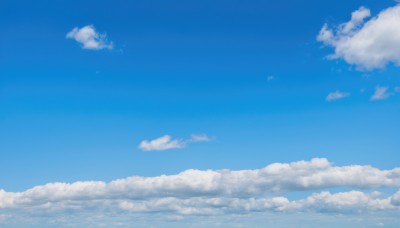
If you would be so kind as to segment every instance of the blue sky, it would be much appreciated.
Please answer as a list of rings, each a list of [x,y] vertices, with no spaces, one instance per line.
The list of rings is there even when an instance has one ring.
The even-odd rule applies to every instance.
[[[34,187],[56,182],[99,181],[107,182],[132,176],[155,177],[174,175],[189,169],[208,170],[256,170],[277,162],[288,163],[317,158],[327,158],[333,167],[344,167],[370,165],[378,170],[392,170],[399,167],[400,87],[399,69],[400,57],[390,50],[400,50],[400,42],[380,37],[396,37],[397,33],[382,30],[382,34],[369,34],[368,25],[375,20],[372,31],[380,32],[383,24],[394,27],[400,18],[395,15],[393,21],[383,20],[379,13],[396,5],[395,1],[277,1],[118,1],[6,1],[0,2],[0,153],[0,189],[10,193],[23,192]],[[290,190],[275,195],[297,198],[322,191],[361,190],[358,184],[339,184],[312,189]],[[0,223],[12,226],[7,218],[32,213],[4,203],[0,195]],[[331,222],[341,212],[326,214],[316,211],[306,223]],[[399,214],[398,207],[379,216],[387,219],[373,224],[398,225],[390,213]],[[185,216],[177,212],[169,212],[168,216],[179,216],[180,225],[200,219],[194,215]],[[94,46],[85,46],[89,40],[78,40],[83,30],[95,33]],[[249,213],[249,218],[237,222],[261,224],[263,215]],[[222,224],[236,213],[225,213],[220,216],[210,217],[210,222]],[[143,226],[151,224],[153,213],[132,213],[143,220]],[[367,220],[358,224],[351,223],[358,215],[346,215],[348,220],[341,218],[340,222],[350,226],[371,223]],[[376,190],[394,193],[399,186],[381,184]],[[371,16],[360,16],[366,23],[351,19],[353,12],[368,14],[368,8]],[[292,226],[285,222],[285,216],[267,212],[284,226]],[[369,46],[359,46],[364,33],[371,38]],[[164,136],[171,136],[164,144],[156,141]],[[333,36],[322,36],[322,31],[332,32]],[[365,193],[374,190],[374,185],[366,188]],[[143,141],[152,145],[143,150]],[[101,213],[82,209],[87,214]],[[292,214],[286,214],[288,218],[299,219]],[[348,33],[344,25],[353,26]],[[36,224],[45,225],[40,218]],[[204,136],[201,141],[194,136]],[[56,215],[59,219],[67,213]]]

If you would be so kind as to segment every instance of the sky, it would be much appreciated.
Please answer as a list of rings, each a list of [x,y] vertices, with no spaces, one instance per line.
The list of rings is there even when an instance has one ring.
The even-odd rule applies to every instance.
[[[202,227],[209,226],[232,227],[264,226],[287,227],[309,226],[332,227],[399,227],[400,189],[400,120],[400,5],[394,0],[254,1],[221,0],[217,1],[148,0],[144,1],[50,1],[2,0],[0,8],[0,226],[9,227],[99,226],[118,227]]]

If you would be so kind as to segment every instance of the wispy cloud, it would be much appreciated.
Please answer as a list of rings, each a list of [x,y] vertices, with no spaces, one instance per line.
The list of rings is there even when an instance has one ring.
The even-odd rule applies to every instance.
[[[209,135],[203,134],[193,134],[192,133],[191,138],[190,140],[194,142],[203,142],[210,141],[213,139],[208,136]]]
[[[190,138],[191,139],[174,139],[169,135],[165,135],[161,137],[151,140],[150,141],[146,140],[141,141],[138,148],[144,151],[158,151],[183,148],[189,144],[191,143],[198,142],[203,142],[210,141],[213,139],[208,136],[209,135],[203,134],[192,134]]]
[[[101,34],[96,31],[94,26],[92,25],[88,25],[81,28],[76,27],[71,30],[71,31],[67,33],[66,38],[75,40],[81,44],[82,44],[82,48],[87,49],[97,50],[106,49],[113,49],[113,44],[112,42],[108,42],[105,34]]]
[[[94,211],[120,213],[127,211],[131,213],[140,213],[169,212],[179,216],[197,215],[242,214],[256,212],[303,212],[312,211],[324,213],[367,213],[375,211],[398,211],[400,207],[400,191],[388,196],[375,192],[368,191],[364,192],[359,189],[392,188],[400,188],[400,168],[388,170],[382,170],[369,166],[354,165],[348,166],[335,166],[325,158],[316,158],[309,161],[301,161],[289,163],[277,163],[271,164],[261,169],[249,170],[187,170],[175,175],[164,175],[153,177],[134,176],[109,182],[95,181],[83,181],[72,183],[50,183],[45,185],[37,186],[22,192],[9,192],[0,189],[0,211],[14,213],[13,220],[17,216],[22,216],[27,213],[41,215],[45,214],[50,215],[62,212],[81,212]],[[305,198],[296,200],[290,200],[283,194],[298,191],[318,191]],[[360,190],[334,193],[319,190],[327,189],[335,187],[356,188]]]
[[[144,140],[139,144],[139,148],[144,151],[159,151],[164,150],[181,148],[185,147],[186,144],[183,140],[179,139],[175,139],[174,141],[170,135],[165,135],[163,136],[149,141],[145,140]]]
[[[326,100],[327,101],[333,101],[345,98],[351,95],[347,92],[335,91],[336,92],[332,92],[327,95]]]
[[[384,68],[387,64],[392,63],[400,66],[400,38],[400,29],[400,5],[395,6],[388,8],[380,12],[377,16],[367,20],[371,15],[370,10],[364,7],[361,7],[352,13],[350,21],[339,25],[336,29],[328,28],[327,24],[324,25],[317,36],[317,40],[322,42],[326,45],[331,46],[335,49],[334,54],[328,56],[333,59],[343,58],[347,63],[356,65],[360,70],[370,70],[378,68]]]
[[[373,95],[372,94],[371,99],[372,101],[383,100],[388,98],[393,94],[389,93],[388,92],[388,87],[381,86],[377,86],[375,89],[375,91]]]

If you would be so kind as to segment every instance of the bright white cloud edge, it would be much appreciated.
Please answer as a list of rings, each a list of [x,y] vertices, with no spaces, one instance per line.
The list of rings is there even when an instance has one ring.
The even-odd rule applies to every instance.
[[[98,33],[93,25],[88,25],[81,28],[76,27],[71,30],[71,31],[67,33],[66,38],[71,39],[73,39],[79,43],[82,44],[82,48],[87,49],[95,50],[108,49],[113,49],[113,44],[112,42],[108,42],[105,34],[102,34]]]
[[[344,59],[348,64],[356,65],[359,70],[370,70],[382,68],[391,63],[396,65],[400,65],[400,29],[400,4],[381,11],[378,15],[367,20],[371,15],[370,10],[364,7],[361,7],[352,13],[350,21],[341,24],[335,29],[329,28],[327,24],[324,25],[317,36],[317,40],[325,44],[334,48],[334,53],[328,57],[335,59]]]
[[[335,166],[325,158],[316,158],[309,161],[301,161],[290,163],[274,163],[261,169],[251,170],[187,170],[175,175],[163,175],[155,177],[146,177],[136,176],[115,180],[108,183],[100,181],[84,181],[72,183],[50,183],[45,185],[37,186],[22,192],[8,192],[0,189],[0,215],[4,216],[8,213],[15,213],[14,217],[20,213],[39,214],[50,214],[74,211],[110,210],[115,212],[142,213],[162,212],[183,215],[207,215],[240,214],[254,212],[300,212],[305,211],[339,213],[364,213],[388,211],[399,212],[400,200],[400,191],[388,196],[371,190],[382,188],[398,189],[400,185],[400,168],[388,170],[382,170],[369,166],[354,165],[348,166]],[[286,197],[284,193],[302,191],[320,191],[302,199],[292,200]],[[346,192],[332,193],[325,190],[335,187],[346,187],[354,189]]]

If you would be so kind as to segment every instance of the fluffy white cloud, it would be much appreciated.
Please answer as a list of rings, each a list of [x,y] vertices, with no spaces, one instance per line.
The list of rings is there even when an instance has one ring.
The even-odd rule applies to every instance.
[[[46,222],[51,220],[50,227],[59,224],[64,224],[68,221],[81,221],[71,226],[100,226],[102,221],[106,218],[119,218],[115,220],[108,220],[112,226],[127,224],[140,217],[147,216],[160,218],[164,217],[166,221],[177,220],[204,215],[215,217],[252,215],[257,214],[262,216],[274,213],[284,214],[289,216],[300,212],[304,215],[312,213],[333,213],[348,216],[356,214],[366,216],[397,215],[400,210],[400,191],[390,195],[361,189],[384,188],[391,188],[398,189],[400,185],[400,168],[388,170],[382,170],[369,166],[335,166],[326,159],[317,158],[310,161],[302,161],[290,163],[275,163],[260,169],[231,171],[233,170],[188,170],[175,175],[163,175],[155,177],[144,177],[136,176],[115,180],[107,183],[100,181],[84,181],[72,183],[50,183],[45,185],[37,186],[22,192],[10,192],[0,189],[0,225],[9,224],[15,225],[15,221],[20,221],[24,226],[39,219]],[[312,193],[307,197],[296,199],[291,199],[285,196],[285,192],[303,191],[312,191],[335,187],[357,188],[357,190],[334,193],[326,191]],[[123,220],[128,218],[132,220]]]
[[[82,44],[82,47],[85,49],[99,50],[102,49],[113,49],[113,45],[112,42],[108,42],[105,34],[101,34],[96,31],[93,25],[88,25],[81,28],[76,27],[71,30],[71,31],[67,33],[66,38],[71,39],[73,39]]]
[[[326,212],[335,213],[362,213],[374,211],[389,210],[395,210],[399,208],[391,203],[392,196],[385,198],[379,198],[374,195],[358,191],[351,191],[332,194],[328,192],[315,193],[304,199],[290,201],[287,197],[252,198],[211,198],[197,197],[185,199],[169,197],[170,198],[155,199],[138,203],[129,200],[121,201],[118,205],[120,209],[132,212],[146,212],[169,211],[184,215],[211,215],[231,213],[236,213],[240,214],[244,213],[269,211],[278,212],[291,212],[310,211],[326,213]]]
[[[329,212],[352,213],[363,213],[370,210],[387,210],[398,209],[397,206],[391,203],[391,196],[386,198],[379,198],[380,193],[375,192],[370,194],[368,194],[358,191],[350,191],[348,192],[342,192],[334,194],[327,192],[315,193],[311,196],[304,200],[299,200],[300,207],[309,209],[321,212]]]
[[[346,92],[336,91],[334,92],[332,92],[327,95],[326,100],[328,101],[332,101],[342,99],[346,97],[350,96],[350,93]]]
[[[256,212],[301,212],[310,211],[324,213],[343,213],[347,214],[358,213],[368,213],[378,211],[398,211],[400,206],[396,200],[398,198],[399,192],[387,197],[380,197],[375,194],[353,191],[335,193],[325,192],[315,193],[303,199],[295,200],[290,200],[286,197],[281,196],[271,197],[252,197],[246,198],[224,197],[193,197],[187,198],[175,197],[149,198],[145,200],[104,198],[104,199],[69,200],[61,201],[52,201],[41,204],[33,204],[25,203],[8,209],[21,212],[28,212],[31,214],[50,214],[59,213],[65,211],[69,212],[74,211],[78,212],[96,210],[105,212],[110,210],[117,214],[126,211],[133,213],[153,213],[157,212],[170,213],[181,215],[211,215],[234,214],[242,214]],[[7,210],[3,208],[0,212]]]
[[[100,181],[89,181],[70,183],[52,183],[34,187],[23,192],[8,192],[0,189],[0,210],[6,209],[56,211],[69,210],[86,210],[87,208],[115,206],[121,209],[139,212],[170,210],[185,214],[195,214],[214,213],[214,209],[221,213],[225,211],[270,210],[282,211],[292,209],[298,210],[309,209],[318,211],[331,210],[338,211],[355,207],[364,210],[393,209],[398,207],[400,197],[399,193],[384,199],[378,199],[376,194],[369,195],[365,193],[354,191],[344,194],[335,194],[325,193],[315,194],[306,199],[291,202],[286,198],[282,196],[285,192],[308,191],[338,187],[346,187],[362,189],[381,188],[400,188],[400,168],[389,170],[382,170],[369,166],[354,165],[350,166],[334,166],[327,159],[317,158],[310,161],[302,161],[290,163],[274,163],[261,169],[232,171],[233,170],[187,170],[176,175],[163,175],[155,177],[146,177],[136,176],[115,180],[108,183]],[[280,195],[272,198],[265,198],[266,195]]]
[[[181,148],[183,148],[186,144],[183,140],[179,139],[177,139],[173,140],[171,136],[167,135],[165,135],[161,137],[150,141],[144,140],[139,144],[139,148],[142,150],[147,151],[152,151],[156,150],[156,151],[172,149]]]
[[[388,92],[388,87],[381,86],[377,86],[375,89],[375,91],[373,95],[371,96],[371,100],[374,101],[379,100],[383,100],[388,98],[393,94],[389,93]]]
[[[185,140],[181,139],[175,139],[174,141],[170,135],[165,135],[159,138],[150,141],[144,140],[139,144],[139,149],[143,150],[144,151],[158,151],[172,149],[177,149],[182,148],[191,143],[198,142],[205,142],[213,140],[208,136],[205,134],[192,134],[190,138]]]
[[[348,63],[356,65],[358,69],[367,70],[371,70],[377,68],[384,68],[387,64],[392,63],[400,66],[400,29],[400,5],[388,8],[382,11],[376,16],[365,21],[370,15],[369,9],[362,7],[352,13],[351,21],[341,24],[335,29],[328,28],[325,23],[316,39],[335,49],[334,53],[328,57],[335,59],[342,58]]]

